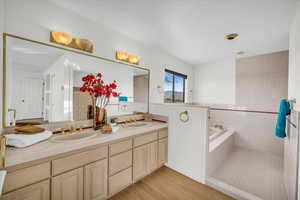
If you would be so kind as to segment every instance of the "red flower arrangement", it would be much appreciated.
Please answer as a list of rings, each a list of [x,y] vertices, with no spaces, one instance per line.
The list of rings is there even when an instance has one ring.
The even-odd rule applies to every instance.
[[[94,74],[90,74],[82,78],[83,84],[83,85],[80,89],[80,91],[89,93],[92,99],[94,106],[96,106],[100,108],[105,108],[108,104],[111,97],[118,97],[119,95],[120,94],[115,91],[117,87],[115,80],[114,82],[109,84],[105,84],[102,78],[102,75],[103,74],[99,73],[95,75]]]

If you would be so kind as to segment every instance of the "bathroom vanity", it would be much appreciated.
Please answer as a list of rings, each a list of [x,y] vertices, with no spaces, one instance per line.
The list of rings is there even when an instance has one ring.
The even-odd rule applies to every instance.
[[[42,126],[46,132],[61,133],[69,133],[79,129],[80,133],[62,135],[55,135],[45,141],[23,148],[8,148],[5,157],[5,168],[7,175],[5,180],[2,199],[7,200],[99,200],[108,198],[156,170],[167,162],[168,136],[167,123],[157,121],[145,122],[149,120],[133,118],[138,113],[142,114],[149,113],[149,96],[150,72],[148,68],[70,49],[64,47],[38,41],[9,34],[4,34],[4,66],[3,89],[4,93],[3,104],[3,134],[15,132],[15,126],[21,126],[31,121]],[[114,83],[115,98],[106,99],[103,104],[103,95],[96,100],[83,90],[84,82],[87,76],[102,77],[101,81],[95,83],[97,87],[112,87],[110,83]],[[106,117],[114,120],[102,120],[106,123],[124,124],[110,134],[104,134],[91,128],[96,120],[96,112],[104,107]],[[121,122],[116,120],[123,118]]]
[[[129,128],[121,128],[117,132],[110,134],[102,134],[99,132],[96,137],[76,141],[68,142],[54,143],[48,140],[24,149],[16,149],[12,148],[7,150],[6,161],[7,165],[6,169],[8,173],[5,182],[2,200],[17,200],[21,199],[40,200],[67,200],[71,199],[82,200],[95,200],[106,199],[117,193],[146,176],[160,167],[167,162],[168,134],[167,123],[157,122],[148,122],[147,126],[143,127]]]

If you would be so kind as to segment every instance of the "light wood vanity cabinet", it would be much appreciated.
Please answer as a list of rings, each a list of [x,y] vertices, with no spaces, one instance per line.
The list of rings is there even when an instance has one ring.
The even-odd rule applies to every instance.
[[[109,192],[108,197],[112,196],[122,190],[128,186],[132,184],[132,164],[133,160],[132,156],[133,152],[132,151],[133,146],[132,142],[132,138],[112,144],[109,145],[109,156],[110,154],[109,161]]]
[[[156,141],[145,145],[143,145],[134,149],[133,156],[133,179],[135,182],[139,180],[152,172],[158,168],[158,142]]]
[[[161,130],[151,133],[146,134],[141,136],[138,136],[134,138],[134,145],[135,147],[133,151],[133,178],[134,182],[138,181],[139,180],[152,172],[158,168],[158,167],[163,165],[167,160],[166,159],[166,155],[163,160],[161,155],[165,155],[166,152],[166,148],[160,150],[159,146],[161,137],[163,140],[167,140],[167,129],[161,129]]]
[[[52,200],[67,200],[71,199],[78,200],[101,200],[106,199],[107,193],[107,159],[103,159],[105,160],[98,161],[77,169],[62,174],[57,176],[53,177],[52,182]]]
[[[1,200],[49,200],[50,198],[50,182],[51,181],[47,180],[45,181],[31,185],[7,194],[3,196],[2,196]]]
[[[167,138],[166,138],[159,140],[158,145],[158,165],[159,167],[164,165],[167,162],[168,158],[168,142]]]
[[[167,138],[168,134],[167,129],[162,129],[154,132],[128,138],[124,140],[66,156],[58,156],[41,164],[36,164],[29,167],[19,169],[15,171],[9,171],[4,186],[4,194],[0,199],[3,200],[95,200],[103,200],[108,198],[119,192],[135,182],[146,176],[167,162],[167,151],[168,145]]]
[[[84,167],[84,200],[101,200],[106,199],[107,195],[107,175],[108,169],[107,171],[108,166],[107,159],[106,159],[88,165]]]
[[[147,171],[148,155],[149,149],[148,145],[144,145],[139,147],[138,147],[134,149],[133,154],[133,180],[135,181],[147,175]]]
[[[52,200],[70,200],[68,199],[77,200],[83,200],[83,172],[83,168],[80,168],[64,173],[53,178],[52,181],[52,190],[51,195],[52,193]]]

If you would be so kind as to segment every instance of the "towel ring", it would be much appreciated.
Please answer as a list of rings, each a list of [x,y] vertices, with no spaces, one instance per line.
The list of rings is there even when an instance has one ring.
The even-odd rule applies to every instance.
[[[188,111],[183,111],[185,112],[181,112],[179,115],[179,118],[181,122],[185,123],[189,121],[189,116]]]

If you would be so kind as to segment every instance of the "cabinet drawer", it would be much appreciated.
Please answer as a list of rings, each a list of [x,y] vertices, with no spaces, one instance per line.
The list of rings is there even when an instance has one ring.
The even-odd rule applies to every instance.
[[[42,164],[15,171],[7,174],[4,185],[4,193],[23,187],[37,182],[43,180],[44,180],[50,177],[50,163],[48,162]]]
[[[158,135],[157,132],[154,132],[150,133],[140,136],[135,137],[134,140],[134,147],[149,143],[158,139]]]
[[[132,150],[130,150],[130,151],[119,154],[109,158],[109,175],[112,175],[131,166],[132,166]]]
[[[51,181],[47,180],[45,181],[31,185],[15,191],[7,194],[2,197],[1,200],[44,200],[49,200],[50,198],[50,182]]]
[[[108,153],[108,147],[106,146],[99,148],[81,153],[73,155],[63,158],[52,161],[52,171],[53,175],[56,175],[69,170],[77,168],[92,162],[102,159],[107,157]]]
[[[111,196],[122,190],[128,186],[132,183],[132,168],[129,168],[109,178],[109,196]]]
[[[159,139],[164,138],[168,136],[168,129],[166,128],[164,129],[162,129],[158,131],[158,135]]]
[[[109,146],[110,150],[109,153],[110,151],[110,156],[120,153],[127,151],[131,149],[132,149],[132,139],[127,140],[123,141],[122,141],[118,143],[112,144]]]

